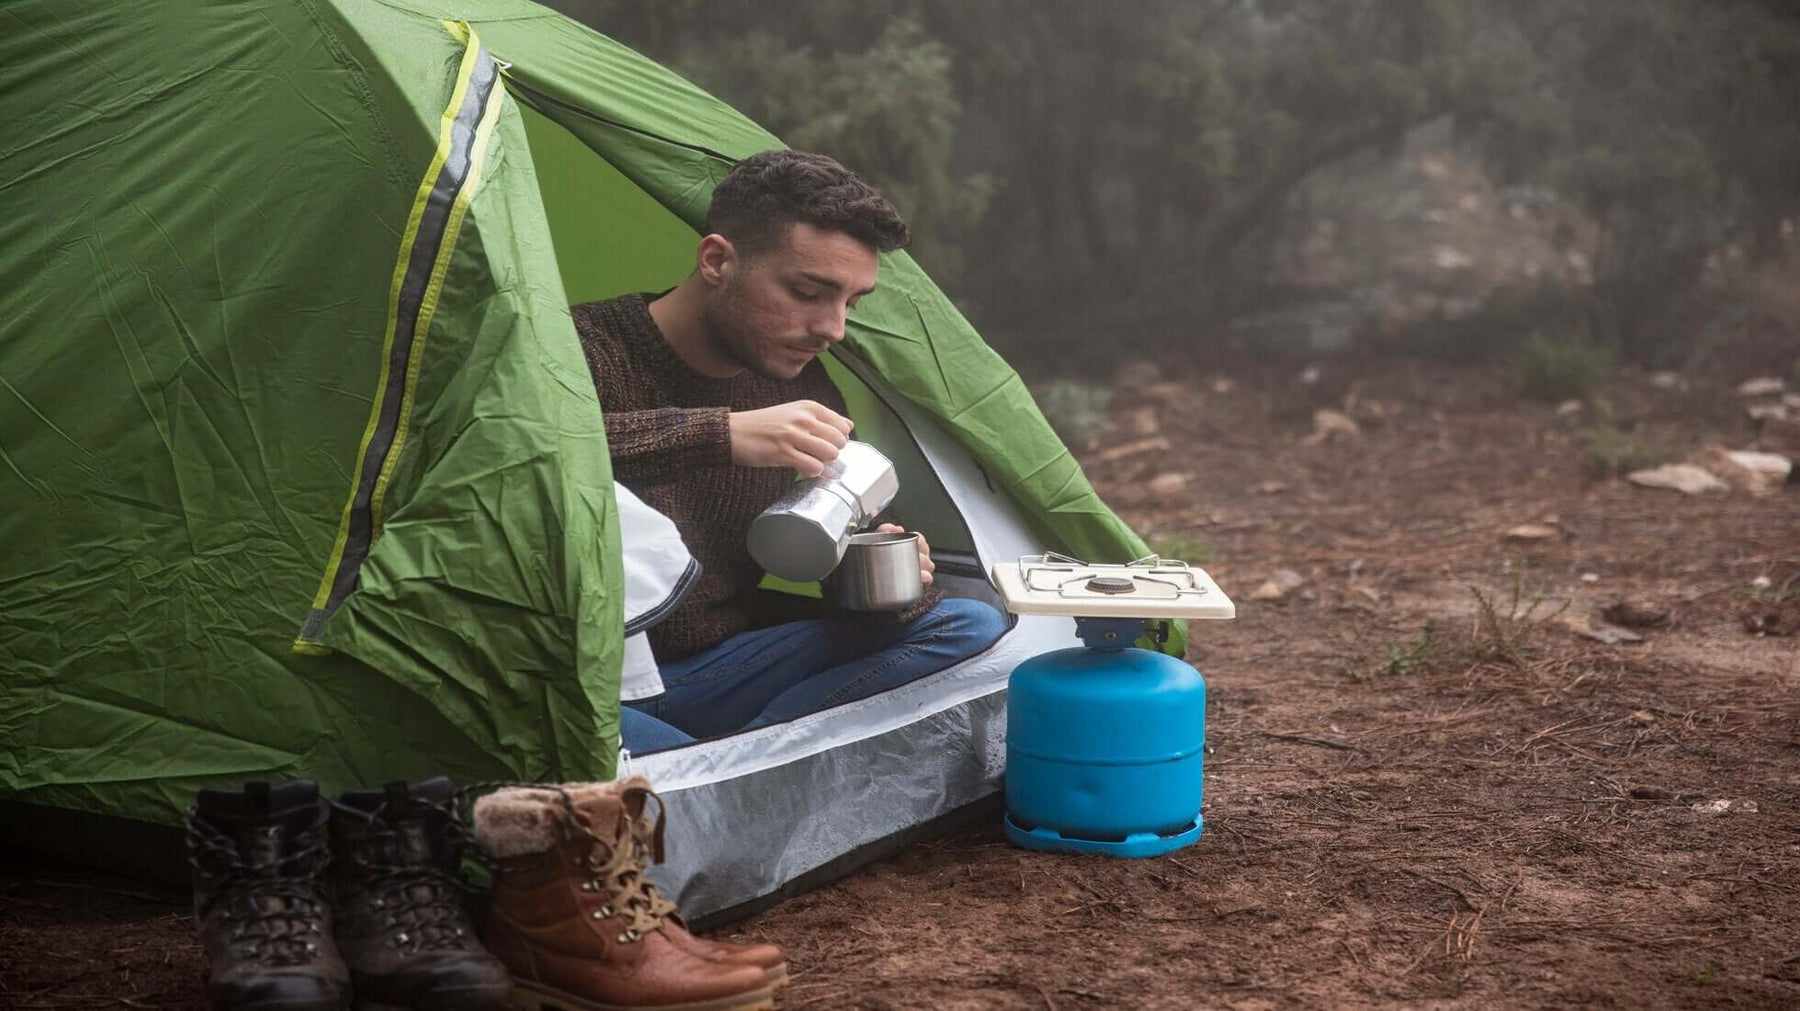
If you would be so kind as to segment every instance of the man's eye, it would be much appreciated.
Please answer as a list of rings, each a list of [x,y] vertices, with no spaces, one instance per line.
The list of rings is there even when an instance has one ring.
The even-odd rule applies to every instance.
[[[793,289],[796,298],[802,301],[809,302],[816,301],[820,296],[818,292],[814,291],[808,291],[797,288]]]

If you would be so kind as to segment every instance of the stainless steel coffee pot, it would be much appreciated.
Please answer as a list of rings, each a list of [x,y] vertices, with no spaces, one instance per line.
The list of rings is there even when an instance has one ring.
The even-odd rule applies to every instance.
[[[813,582],[830,574],[840,562],[853,533],[874,520],[892,501],[899,488],[894,466],[882,453],[865,443],[850,440],[819,476],[801,482],[751,522],[747,547],[754,560],[767,572],[792,582]]]

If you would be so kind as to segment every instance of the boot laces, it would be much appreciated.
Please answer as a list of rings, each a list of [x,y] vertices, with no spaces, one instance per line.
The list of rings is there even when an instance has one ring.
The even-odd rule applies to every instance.
[[[643,798],[644,804],[640,811],[647,809],[649,801],[655,801],[656,813],[653,822],[643,814],[631,815],[629,805],[622,820],[622,835],[629,834],[635,864],[641,869],[652,863],[661,865],[665,856],[665,810],[661,799],[654,791],[642,790]],[[677,913],[676,905],[662,896],[654,883],[640,874],[639,878],[645,900],[654,911],[658,919]]]
[[[253,863],[245,860],[238,841],[189,810],[186,817],[190,866],[212,889],[197,912],[202,920],[216,910],[232,926],[228,938],[241,957],[266,965],[282,966],[305,963],[316,956],[325,918],[317,883],[330,856],[322,835],[314,830],[295,835],[298,846],[293,852],[276,855],[271,861]],[[273,834],[277,829],[270,825],[256,830]]]
[[[620,943],[632,943],[650,932],[661,929],[664,918],[676,912],[677,907],[662,896],[644,873],[649,862],[661,863],[663,856],[664,819],[661,801],[652,790],[634,788],[625,792],[618,824],[611,840],[603,840],[594,835],[585,815],[578,818],[576,823],[594,843],[587,860],[587,867],[594,875],[592,887],[610,896],[610,902],[597,912],[626,917],[627,925],[617,938]],[[651,798],[657,801],[657,815],[653,823],[631,813],[634,806],[642,810]]]
[[[463,895],[471,890],[456,871],[430,858],[394,861],[379,859],[385,841],[397,841],[401,830],[395,816],[383,805],[372,814],[365,845],[350,847],[343,855],[351,865],[350,877],[373,895],[368,905],[376,912],[385,915],[384,923],[393,946],[416,951],[470,946]],[[389,852],[404,852],[397,844],[388,848]],[[429,806],[443,810],[447,804]]]

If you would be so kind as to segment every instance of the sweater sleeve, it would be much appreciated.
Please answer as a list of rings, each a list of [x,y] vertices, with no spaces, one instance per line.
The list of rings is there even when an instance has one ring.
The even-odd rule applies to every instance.
[[[721,407],[699,408],[662,408],[638,411],[609,412],[605,416],[605,426],[615,479],[631,487],[653,487],[690,474],[697,468],[728,465],[731,460],[728,409]]]
[[[627,352],[621,334],[646,323],[635,316],[648,316],[640,309],[635,315],[624,308],[622,299],[572,306],[572,318],[601,404],[615,479],[630,487],[647,488],[667,483],[699,467],[730,464],[730,435],[726,407],[647,407],[632,411],[642,401],[640,368]]]

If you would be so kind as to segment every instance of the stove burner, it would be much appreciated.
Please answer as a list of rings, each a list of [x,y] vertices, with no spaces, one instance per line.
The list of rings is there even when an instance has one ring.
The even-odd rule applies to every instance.
[[[1121,594],[1133,592],[1136,588],[1132,579],[1120,577],[1096,576],[1087,581],[1085,588],[1090,591],[1105,594]]]

